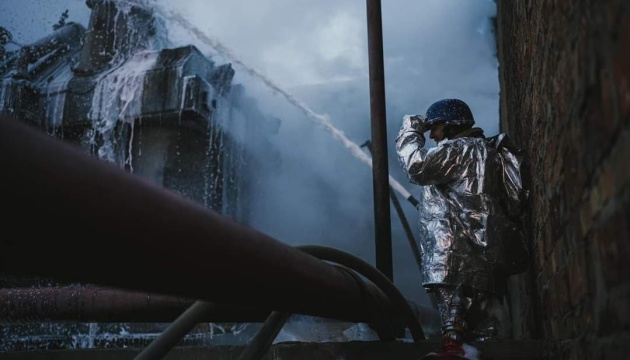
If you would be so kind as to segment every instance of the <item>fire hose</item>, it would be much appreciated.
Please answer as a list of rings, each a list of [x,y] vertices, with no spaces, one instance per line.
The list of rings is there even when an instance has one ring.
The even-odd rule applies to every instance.
[[[296,247],[300,250],[321,260],[331,262],[348,267],[366,278],[370,281],[391,300],[395,308],[399,309],[401,315],[415,342],[425,339],[425,335],[417,318],[406,300],[400,292],[387,277],[365,261],[352,255],[333,248],[311,245]],[[139,354],[136,356],[135,360],[159,359],[166,355],[177,343],[181,338],[191,330],[213,305],[199,301],[194,304],[169,326],[164,332]],[[273,341],[290,315],[286,312],[273,311],[259,332],[252,340],[240,356],[238,360],[254,360],[262,357]],[[391,324],[392,329],[396,326]]]

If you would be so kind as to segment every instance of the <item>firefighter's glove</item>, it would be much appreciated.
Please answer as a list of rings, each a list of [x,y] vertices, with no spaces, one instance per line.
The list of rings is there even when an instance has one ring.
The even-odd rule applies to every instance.
[[[421,133],[423,133],[429,130],[426,125],[425,122],[425,117],[421,115],[407,115],[409,116],[405,116],[404,121],[409,123],[403,125],[409,127]]]

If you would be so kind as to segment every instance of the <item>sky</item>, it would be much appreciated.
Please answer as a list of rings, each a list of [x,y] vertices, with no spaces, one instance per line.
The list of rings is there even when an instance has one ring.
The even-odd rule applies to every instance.
[[[241,62],[263,74],[280,88],[299,99],[316,112],[329,117],[333,125],[359,145],[370,138],[369,90],[365,1],[347,0],[207,0],[144,0],[171,12],[181,15],[209,37],[219,41]],[[280,168],[259,174],[257,201],[252,201],[252,226],[290,244],[321,244],[336,247],[374,262],[374,231],[371,169],[357,160],[321,127],[305,117],[281,96],[237,66],[235,82],[243,84],[264,114],[281,120],[278,133],[270,136],[271,146],[281,159]],[[498,132],[499,102],[498,65],[491,19],[497,11],[493,0],[382,0],[389,164],[390,173],[413,194],[419,194],[419,188],[407,181],[397,161],[394,149],[394,141],[404,114],[423,114],[431,103],[444,98],[459,98],[469,103],[478,125],[490,136]],[[50,32],[64,10],[69,9],[69,19],[87,26],[90,11],[83,0],[0,0],[0,25],[11,31],[16,42],[27,44]],[[392,233],[395,283],[409,299],[421,303],[427,303],[419,275],[398,217],[392,212]],[[172,47],[193,44],[220,63],[230,60],[177,25],[166,21]],[[417,235],[417,212],[409,203],[403,202],[405,213]],[[266,155],[271,149],[252,149]]]

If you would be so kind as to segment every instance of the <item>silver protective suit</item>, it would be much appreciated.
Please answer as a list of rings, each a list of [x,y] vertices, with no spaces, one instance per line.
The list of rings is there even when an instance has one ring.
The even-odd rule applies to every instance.
[[[520,174],[521,159],[504,146],[508,141],[504,134],[488,139],[482,137],[463,137],[441,141],[433,148],[425,149],[424,117],[415,115],[404,117],[403,124],[396,141],[396,147],[399,159],[411,182],[423,186],[419,205],[420,235],[419,241],[422,252],[422,265],[423,285],[428,288],[435,286],[468,286],[478,291],[500,293],[507,274],[513,273],[514,260],[511,254],[526,252],[522,232],[513,219],[518,215],[522,188]]]

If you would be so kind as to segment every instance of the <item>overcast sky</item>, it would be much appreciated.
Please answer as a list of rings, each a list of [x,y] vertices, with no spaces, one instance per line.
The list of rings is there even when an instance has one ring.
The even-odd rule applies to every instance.
[[[367,43],[365,1],[351,0],[156,0],[163,7],[181,14],[210,37],[219,40],[247,65],[259,71],[319,113],[329,115],[333,124],[356,143],[363,143],[370,135]],[[490,136],[498,132],[498,102],[499,90],[494,38],[490,18],[496,14],[496,4],[490,0],[383,0],[383,24],[390,172],[412,192],[418,194],[418,188],[405,179],[395,157],[394,140],[404,114],[424,113],[430,104],[440,99],[450,97],[460,98],[469,104],[478,123]],[[255,208],[254,226],[288,243],[319,243],[337,247],[373,261],[373,223],[371,170],[359,162],[319,127],[313,124],[279,97],[237,67],[236,82],[243,83],[265,113],[282,121],[279,132],[272,141],[282,158],[282,171],[263,178],[265,206]],[[87,26],[89,11],[84,0],[1,0],[0,25],[12,31],[17,43],[29,43],[50,32],[64,10],[69,9],[70,20]],[[392,217],[396,283],[411,300],[425,302],[419,276],[397,217]],[[210,56],[214,51],[177,27],[167,23],[173,47],[193,43]],[[404,203],[406,214],[416,230],[416,210]]]

